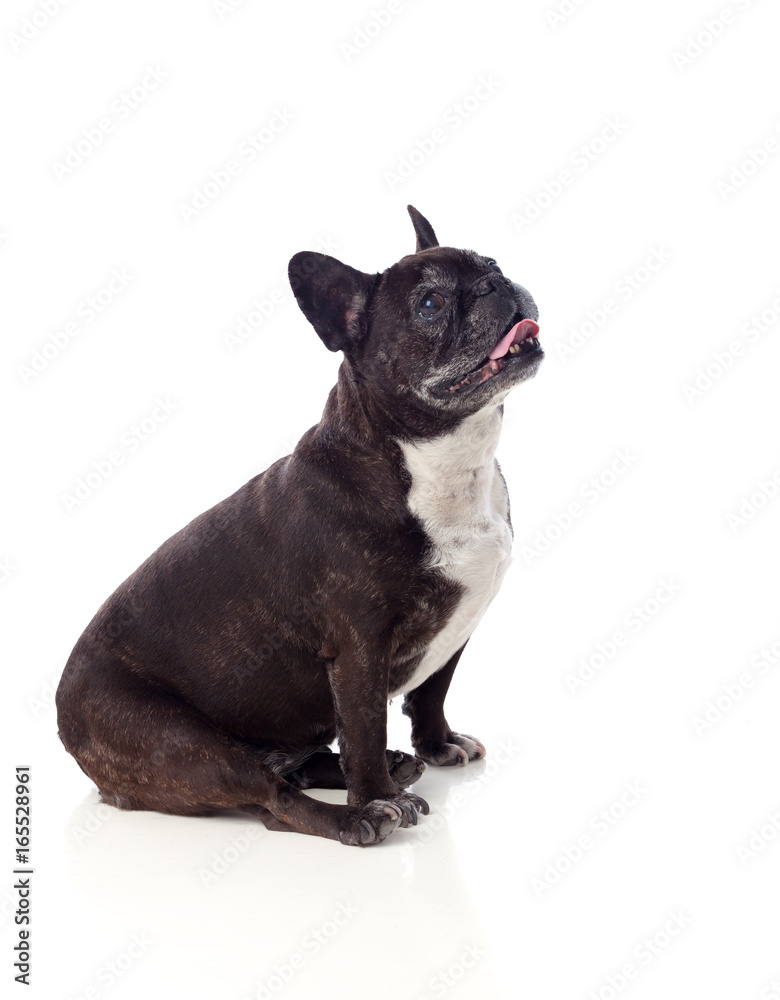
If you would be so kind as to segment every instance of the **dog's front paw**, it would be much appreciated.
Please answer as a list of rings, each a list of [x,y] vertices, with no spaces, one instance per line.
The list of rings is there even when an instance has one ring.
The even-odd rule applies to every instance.
[[[401,793],[391,798],[373,800],[358,810],[355,816],[347,826],[340,831],[339,838],[342,843],[347,845],[366,846],[382,841],[399,827],[403,828],[416,824],[418,811],[427,816],[429,809],[428,803],[420,797],[410,793]]]
[[[485,747],[476,737],[450,732],[447,736],[447,741],[439,744],[422,741],[414,746],[417,754],[424,761],[439,766],[464,766],[471,761],[483,758],[487,752]]]
[[[418,780],[426,768],[425,762],[418,757],[399,751],[386,750],[386,753],[389,773],[391,778],[401,791]]]
[[[339,839],[342,844],[354,846],[366,846],[381,842],[403,824],[403,813],[401,807],[389,800],[373,800],[358,810],[355,816],[345,828],[340,831]]]

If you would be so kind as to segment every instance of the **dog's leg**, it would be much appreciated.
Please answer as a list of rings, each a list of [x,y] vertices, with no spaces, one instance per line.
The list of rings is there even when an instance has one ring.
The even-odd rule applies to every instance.
[[[287,781],[300,789],[317,788],[346,789],[346,781],[340,762],[340,756],[327,748],[327,752],[321,752],[312,756],[299,768],[284,775]],[[403,790],[418,780],[427,766],[422,760],[405,752],[386,750],[386,757],[390,776],[399,791]]]
[[[263,750],[232,738],[182,699],[110,668],[104,670],[83,664],[81,669],[65,674],[57,695],[59,729],[63,743],[98,787],[105,802],[126,809],[150,810],[181,815],[202,815],[224,810],[242,810],[258,816],[272,829],[288,829],[362,846],[383,840],[400,825],[407,825],[403,807],[394,802],[398,789],[392,784],[389,799],[340,805],[315,801],[277,775],[262,760]]]
[[[443,708],[445,699],[453,674],[464,648],[465,643],[442,668],[428,678],[418,687],[405,695],[402,712],[412,720],[411,740],[416,754],[423,760],[429,763],[447,766],[468,764],[472,760],[483,758],[486,752],[484,745],[474,737],[452,731],[445,717]]]
[[[429,813],[428,802],[410,792],[400,792],[390,773],[390,763],[386,750],[387,728],[387,664],[370,643],[358,648],[350,646],[329,662],[328,675],[335,704],[340,750],[340,763],[344,773],[349,804],[361,806],[376,799],[393,801],[403,812],[401,826],[416,825],[418,812]]]

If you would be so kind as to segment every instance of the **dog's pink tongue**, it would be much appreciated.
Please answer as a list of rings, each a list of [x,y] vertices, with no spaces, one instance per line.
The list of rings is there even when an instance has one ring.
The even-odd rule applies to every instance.
[[[524,319],[513,326],[503,338],[498,342],[489,355],[489,359],[493,360],[504,357],[512,345],[516,343],[520,343],[528,338],[537,336],[539,332],[539,327],[537,323],[530,319]]]

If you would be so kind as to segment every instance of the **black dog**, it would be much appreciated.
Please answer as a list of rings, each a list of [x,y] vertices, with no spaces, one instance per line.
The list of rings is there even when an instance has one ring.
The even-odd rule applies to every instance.
[[[418,250],[380,274],[368,275],[321,254],[306,252],[293,256],[288,273],[298,304],[328,349],[345,353],[320,423],[304,434],[294,451],[166,541],[101,607],[70,655],[56,696],[60,738],[108,803],[123,808],[195,815],[236,808],[259,816],[269,829],[306,832],[357,846],[377,842],[428,812],[427,802],[403,789],[418,779],[426,764],[465,764],[486,752],[478,739],[453,732],[443,713],[444,698],[465,644],[497,591],[508,562],[512,537],[506,486],[494,456],[508,390],[536,373],[544,353],[538,343],[537,308],[527,291],[504,276],[495,261],[471,251],[440,247],[429,223],[410,205]],[[417,757],[386,750],[387,700],[402,693]],[[310,787],[347,788],[348,805],[321,803],[301,791]],[[327,747],[338,736],[340,755]]]

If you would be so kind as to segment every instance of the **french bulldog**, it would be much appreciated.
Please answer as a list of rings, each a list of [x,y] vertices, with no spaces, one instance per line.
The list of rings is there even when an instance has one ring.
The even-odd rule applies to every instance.
[[[302,312],[328,349],[344,355],[320,422],[305,433],[292,452],[164,542],[105,602],[74,646],[56,695],[60,739],[109,805],[190,816],[237,809],[257,816],[270,830],[306,832],[358,846],[378,843],[430,811],[425,800],[408,790],[428,765],[464,765],[486,754],[479,739],[453,730],[444,715],[445,696],[467,641],[496,594],[509,561],[512,535],[507,489],[495,456],[508,391],[537,372],[542,358],[536,305],[528,291],[505,276],[494,259],[469,250],[441,247],[429,222],[410,205],[417,250],[381,273],[367,274],[320,253],[298,252],[289,263],[289,280]],[[387,700],[402,695],[415,755],[387,750]],[[321,802],[304,794],[309,787],[346,788],[347,804]]]

